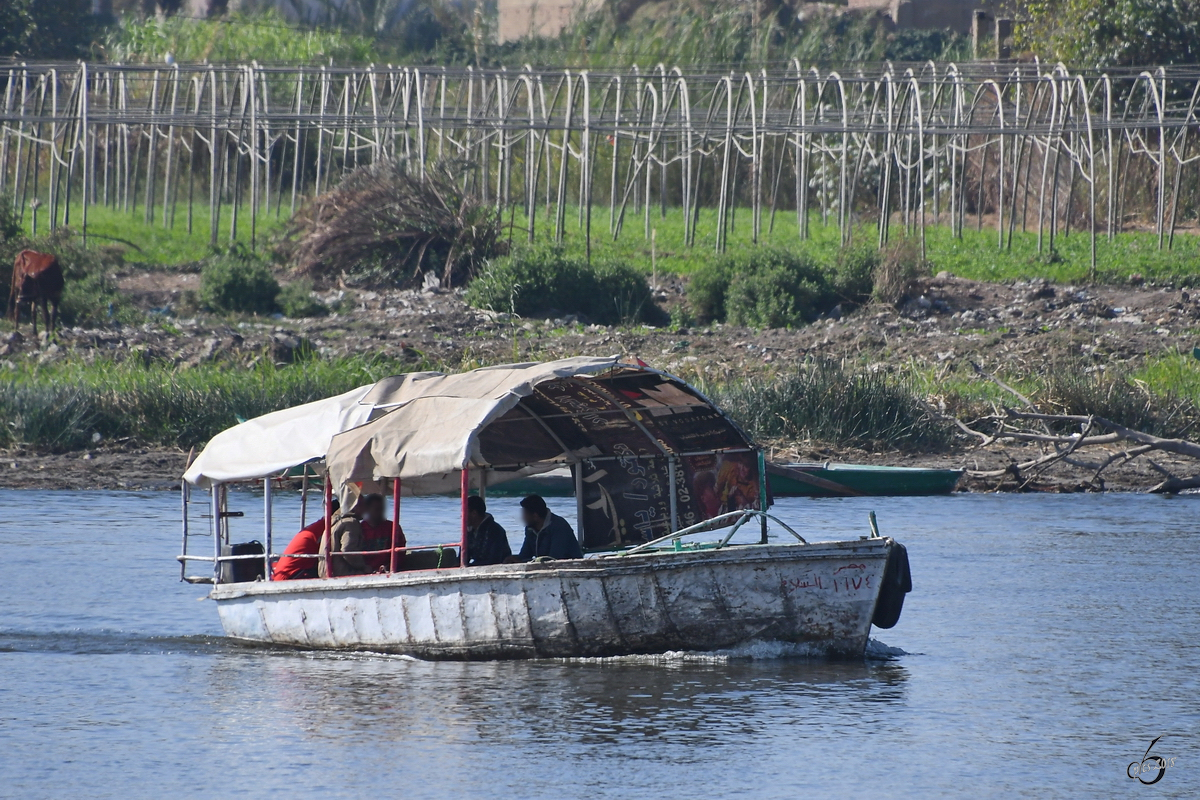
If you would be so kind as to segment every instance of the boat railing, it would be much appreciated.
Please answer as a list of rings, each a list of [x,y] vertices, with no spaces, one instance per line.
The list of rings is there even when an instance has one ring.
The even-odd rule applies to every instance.
[[[318,560],[324,558],[323,553],[298,553],[292,554],[270,553],[251,553],[253,554],[210,556],[183,554],[177,555],[176,560],[185,565],[189,562],[197,562],[215,564],[238,561],[261,561],[268,560],[273,565],[283,558],[309,559]],[[407,545],[402,547],[373,550],[360,550],[345,552],[336,552],[332,555],[349,555],[362,557],[384,555],[395,555],[398,562],[402,561],[407,553],[420,551],[455,552],[460,543],[453,543],[418,545]],[[213,576],[189,576],[185,573],[183,581],[195,584],[214,584]],[[401,569],[393,570],[388,569],[366,574],[395,574],[406,570]],[[459,566],[457,559],[453,565],[437,568],[450,568]]]
[[[772,522],[777,524],[803,544],[808,544],[807,540],[789,525],[770,513],[756,509],[746,509],[725,513],[633,547],[604,557],[622,557],[643,552],[667,542],[674,542],[678,548],[683,537],[695,534],[711,532],[731,524],[729,532],[715,545],[711,545],[708,549],[720,549],[726,547],[739,530],[748,522],[757,519],[763,523]],[[880,538],[874,510],[868,513],[873,538]]]

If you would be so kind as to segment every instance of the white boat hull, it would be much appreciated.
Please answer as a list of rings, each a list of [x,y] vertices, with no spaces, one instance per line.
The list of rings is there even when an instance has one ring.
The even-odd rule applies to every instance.
[[[843,542],[731,547],[715,550],[652,553],[630,556],[315,580],[221,584],[212,590],[226,635],[240,640],[313,649],[362,650],[398,653],[433,659],[481,659],[607,656],[685,650],[707,651],[759,640],[810,643],[833,656],[862,656],[883,579],[891,539],[872,538]]]

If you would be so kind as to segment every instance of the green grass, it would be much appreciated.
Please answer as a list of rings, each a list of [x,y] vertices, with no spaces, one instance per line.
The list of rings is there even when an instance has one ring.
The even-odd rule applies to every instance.
[[[69,360],[40,365],[28,361],[0,373],[0,447],[63,452],[119,441],[148,445],[188,447],[202,445],[214,434],[244,419],[333,395],[384,377],[431,366],[358,356],[277,366],[266,359],[251,367],[215,363],[189,368],[132,358],[121,362]],[[925,403],[944,404],[946,412],[968,420],[1020,402],[994,384],[961,371],[941,372],[914,362],[897,366],[893,373],[867,370],[865,364],[812,363],[795,370],[718,383],[695,377],[705,391],[732,414],[753,437],[764,440],[810,440],[837,446],[851,445],[928,451],[950,449],[955,433],[947,423],[929,417]],[[1091,413],[1167,437],[1185,434],[1200,415],[1200,363],[1187,354],[1154,359],[1131,373],[1087,372],[1072,364],[1037,375],[1004,375],[1002,379],[1046,409],[1079,414]],[[482,364],[459,364],[461,370]]]
[[[1150,392],[1160,395],[1175,397],[1189,401],[1200,408],[1200,361],[1190,354],[1174,354],[1149,360],[1131,375],[1131,379],[1147,387]]]
[[[961,239],[954,237],[948,226],[930,226],[926,231],[926,256],[933,273],[944,270],[968,279],[997,282],[1044,278],[1060,283],[1087,283],[1090,270],[1090,240],[1086,233],[1077,231],[1056,238],[1053,255],[1046,246],[1041,254],[1037,251],[1037,231],[1014,231],[1011,247],[1000,250],[995,230],[964,229]],[[1118,234],[1111,243],[1103,233],[1097,236],[1097,278],[1100,282],[1123,283],[1136,274],[1149,281],[1193,285],[1200,283],[1200,235],[1177,232],[1172,249],[1158,249],[1158,236],[1151,232],[1130,232]],[[659,208],[652,208],[649,223],[655,234],[654,248],[659,271],[688,274],[716,257],[717,222],[715,209],[701,209],[694,247],[685,247],[682,209],[669,209],[664,218]],[[644,217],[627,214],[620,239],[614,242],[609,234],[609,216],[607,207],[592,209],[592,255],[616,255],[650,270],[651,242],[645,235]],[[777,211],[773,230],[769,230],[769,212],[764,210],[760,244],[790,247],[800,242],[795,212]],[[832,219],[828,225],[822,224],[820,213],[812,212],[809,225],[810,247],[833,258],[840,245],[839,231]],[[729,251],[754,246],[750,208],[738,208],[727,241]],[[587,241],[578,222],[578,209],[568,209],[563,235],[568,249],[584,251]],[[536,221],[535,231],[539,240],[553,237],[553,218],[547,218],[543,208]],[[860,226],[853,231],[853,241],[872,245],[878,237],[874,226]],[[528,226],[520,214],[515,219],[514,241],[520,240]],[[891,242],[901,238],[894,224]]]
[[[236,13],[210,19],[195,19],[183,14],[161,17],[151,15],[141,20],[129,15],[109,31],[106,49],[109,60],[127,63],[161,63],[168,53],[181,63],[206,61],[214,63],[258,61],[268,63],[325,63],[331,59],[337,63],[369,63],[381,59],[374,39],[329,27],[300,30],[275,9],[266,9],[252,14]]]
[[[186,203],[180,203],[173,224],[163,225],[161,205],[157,208],[150,224],[145,223],[143,206],[132,212],[126,212],[99,205],[89,206],[87,231],[90,243],[99,246],[132,244],[124,253],[125,260],[134,263],[169,266],[199,261],[214,253],[209,245],[210,219],[207,204],[197,204],[193,209],[192,234],[188,233]],[[256,237],[258,247],[263,248],[288,220],[286,208],[277,218],[272,207],[271,212],[258,214]],[[244,204],[238,210],[237,241],[248,246],[251,240],[249,206]],[[230,244],[229,234],[232,221],[232,207],[222,205],[219,223],[218,247],[225,248]],[[82,222],[82,207],[73,203],[70,212],[70,226],[79,232]],[[49,231],[44,206],[38,222],[39,236]],[[27,209],[22,226],[27,233],[32,233],[32,216]]]
[[[944,270],[968,279],[998,282],[1042,278],[1065,284],[1087,282],[1090,269],[1090,242],[1086,233],[1076,231],[1056,239],[1055,253],[1037,251],[1037,232],[1016,230],[1010,247],[999,249],[995,230],[964,229],[961,240],[953,236],[947,226],[930,226],[926,232],[927,258],[933,273]],[[694,247],[685,246],[682,209],[669,207],[664,217],[657,206],[651,209],[650,222],[655,244],[645,234],[645,216],[627,211],[620,239],[611,239],[607,205],[592,208],[592,257],[623,261],[651,273],[652,249],[659,273],[687,275],[716,259],[716,209],[704,208],[700,211]],[[193,234],[187,234],[186,205],[180,203],[173,226],[163,227],[160,207],[150,225],[144,223],[144,208],[130,214],[99,206],[89,207],[89,230],[99,244],[112,244],[114,238],[134,243],[138,249],[129,248],[125,257],[130,262],[165,265],[193,262],[210,255],[207,205],[194,207]],[[1111,243],[1102,233],[1097,240],[1097,279],[1103,283],[1125,283],[1136,274],[1151,282],[1184,285],[1200,285],[1200,235],[1177,232],[1172,250],[1159,250],[1154,232],[1131,232],[1119,234]],[[772,231],[768,211],[764,210],[760,244],[794,248],[800,241],[794,212],[778,210]],[[840,246],[839,231],[834,224],[823,225],[818,211],[810,216],[810,239],[805,248],[832,261]],[[587,242],[578,207],[569,207],[565,212],[564,247],[570,254],[586,254]],[[727,239],[727,252],[754,246],[749,208],[737,208]],[[257,244],[264,249],[288,221],[286,207],[278,217],[273,210],[258,217]],[[505,225],[512,224],[511,237],[515,246],[525,243],[529,223],[522,213],[509,210],[504,214]],[[553,217],[541,206],[535,219],[536,240],[545,243],[553,239]],[[250,244],[248,207],[239,208],[238,242]],[[877,234],[874,226],[860,226],[852,233],[855,243],[874,244]],[[231,208],[221,208],[219,245],[228,246]],[[78,227],[81,220],[79,206],[72,206],[72,225]],[[41,232],[47,230],[44,212],[38,225]],[[31,218],[27,211],[24,226],[29,231]],[[892,241],[899,239],[894,225]]]
[[[46,451],[70,451],[94,446],[99,442],[128,439],[138,443],[185,447],[202,444],[216,433],[244,419],[337,394],[417,367],[379,358],[352,357],[330,361],[316,360],[277,368],[266,358],[253,368],[214,364],[180,369],[161,363],[144,364],[139,358],[119,362],[60,362],[39,366],[32,362],[0,374],[0,447],[28,447]]]

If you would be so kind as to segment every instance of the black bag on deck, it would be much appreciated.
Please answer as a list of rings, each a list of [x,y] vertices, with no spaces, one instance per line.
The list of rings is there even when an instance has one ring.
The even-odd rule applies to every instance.
[[[264,578],[264,563],[262,557],[265,552],[263,546],[258,540],[221,546],[221,556],[237,556],[258,555],[258,559],[241,559],[234,561],[222,561],[220,571],[220,583],[229,583],[250,582]]]

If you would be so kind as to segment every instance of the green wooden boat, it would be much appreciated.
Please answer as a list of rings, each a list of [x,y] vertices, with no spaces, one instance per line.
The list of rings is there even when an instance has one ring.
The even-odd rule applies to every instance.
[[[768,479],[774,497],[900,496],[921,496],[947,494],[955,489],[964,470],[912,468],[845,464],[825,463],[767,464]],[[563,470],[500,484],[489,491],[489,495],[512,497],[535,493],[548,497],[568,497],[574,494],[574,484],[569,472]]]
[[[771,489],[775,497],[809,496],[814,497],[859,496],[924,496],[950,493],[954,490],[964,471],[953,469],[935,469],[824,463],[766,464]]]

